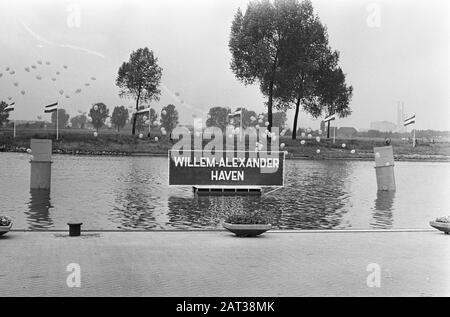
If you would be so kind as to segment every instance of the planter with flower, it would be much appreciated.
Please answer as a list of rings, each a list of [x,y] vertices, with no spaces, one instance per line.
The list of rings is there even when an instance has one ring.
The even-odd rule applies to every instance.
[[[248,212],[244,213],[235,213],[228,215],[223,224],[224,228],[236,234],[237,236],[244,237],[256,236],[261,234],[268,230],[272,227],[268,218],[257,212]]]
[[[0,216],[0,236],[6,233],[10,230],[12,226],[12,222],[10,218],[6,216]]]
[[[435,221],[430,221],[430,226],[431,226],[439,230],[444,232],[445,234],[449,234],[450,232],[450,216],[446,216],[437,218],[436,219]]]

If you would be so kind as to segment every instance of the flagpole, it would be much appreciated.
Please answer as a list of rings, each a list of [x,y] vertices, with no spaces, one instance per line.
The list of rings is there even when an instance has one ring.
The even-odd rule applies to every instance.
[[[56,113],[57,113],[56,116],[56,140],[60,139],[59,138],[59,130],[58,132],[59,128],[58,124],[59,118],[58,112],[58,108],[57,106]]]

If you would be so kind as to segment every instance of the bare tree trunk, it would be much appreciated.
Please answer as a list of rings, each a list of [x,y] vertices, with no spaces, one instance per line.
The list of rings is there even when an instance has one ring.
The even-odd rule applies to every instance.
[[[294,119],[293,125],[292,138],[294,140],[296,139],[297,129],[297,124],[299,111],[300,103],[300,97],[298,97],[296,104],[295,114]]]
[[[331,138],[330,137],[330,122],[332,121],[328,121],[327,124],[327,139]]]
[[[132,134],[133,135],[135,135],[136,127],[137,111],[138,111],[140,95],[140,93],[139,91],[136,101],[136,112],[133,117]]]

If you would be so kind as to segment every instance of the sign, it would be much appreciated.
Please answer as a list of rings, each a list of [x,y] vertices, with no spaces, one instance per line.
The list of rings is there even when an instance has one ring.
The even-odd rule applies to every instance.
[[[213,155],[203,156],[201,151],[185,151],[181,154],[176,151],[169,150],[169,185],[213,186],[231,186],[235,187],[242,186],[257,186],[261,187],[266,186],[283,186],[284,182],[284,166],[285,154],[281,151],[272,152],[271,154],[242,151],[237,151],[231,152],[223,151],[217,152]]]

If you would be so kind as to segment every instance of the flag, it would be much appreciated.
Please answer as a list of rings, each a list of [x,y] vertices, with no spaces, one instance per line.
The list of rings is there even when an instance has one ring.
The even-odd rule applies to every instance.
[[[409,118],[405,119],[404,122],[404,126],[405,126],[415,123],[415,114]]]
[[[327,116],[324,120],[325,123],[336,119],[337,115],[336,114],[332,114],[334,115]]]
[[[15,106],[15,102],[12,102],[12,103],[4,108],[4,111],[9,112],[14,110]]]
[[[147,108],[139,110],[135,113],[138,114],[145,113],[149,113],[150,109],[151,108]]]
[[[234,113],[229,114],[229,116],[234,117],[243,115],[242,114],[242,110],[240,107],[239,109],[234,112]]]
[[[45,107],[44,113],[45,111],[45,113],[49,113],[52,112],[57,111],[57,107],[58,103],[57,102],[46,106]]]

